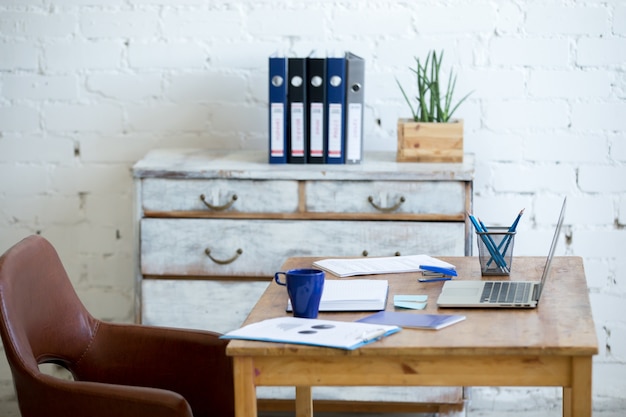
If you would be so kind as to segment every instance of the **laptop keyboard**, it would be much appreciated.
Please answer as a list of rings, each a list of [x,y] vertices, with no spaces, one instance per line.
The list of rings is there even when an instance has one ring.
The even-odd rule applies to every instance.
[[[481,303],[500,303],[513,304],[526,302],[533,284],[528,282],[503,282],[493,281],[485,283],[485,284],[481,298]]]

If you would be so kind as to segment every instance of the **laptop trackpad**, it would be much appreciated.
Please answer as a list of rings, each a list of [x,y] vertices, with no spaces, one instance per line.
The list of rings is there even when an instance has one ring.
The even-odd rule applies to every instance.
[[[476,288],[448,288],[445,292],[446,296],[463,297],[470,297],[478,295],[480,289]]]

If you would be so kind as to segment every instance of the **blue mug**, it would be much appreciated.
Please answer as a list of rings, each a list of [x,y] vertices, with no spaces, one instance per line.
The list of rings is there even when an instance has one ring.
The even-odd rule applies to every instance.
[[[283,272],[276,272],[274,278],[277,284],[286,286],[289,298],[291,302],[294,317],[307,318],[317,318],[324,284],[325,274],[323,270],[302,268],[304,269],[294,269]],[[285,277],[285,283],[279,279],[281,275]]]

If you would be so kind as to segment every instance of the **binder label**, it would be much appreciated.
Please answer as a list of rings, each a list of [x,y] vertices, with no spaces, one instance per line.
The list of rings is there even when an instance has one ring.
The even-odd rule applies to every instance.
[[[271,103],[271,124],[270,129],[271,151],[271,157],[283,157],[285,152],[284,145],[284,125],[285,115],[283,103]]]
[[[310,106],[310,156],[317,157],[323,157],[324,122],[323,117],[324,103],[311,103]]]
[[[291,156],[299,156],[303,157],[305,154],[305,149],[304,145],[305,143],[304,120],[304,104],[300,102],[290,104],[291,106]]]
[[[359,103],[351,103],[348,105],[347,132],[347,141],[350,145],[347,149],[347,159],[354,160],[361,160],[361,137],[362,123],[361,119],[362,111],[362,105]]]
[[[337,103],[329,103],[328,128],[328,157],[336,158],[340,158],[342,150],[342,105]]]

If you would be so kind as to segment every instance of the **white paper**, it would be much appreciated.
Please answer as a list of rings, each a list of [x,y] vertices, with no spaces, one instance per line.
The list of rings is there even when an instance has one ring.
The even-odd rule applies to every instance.
[[[314,262],[313,265],[324,270],[340,277],[377,274],[415,272],[420,271],[419,265],[424,265],[441,267],[455,269],[455,266],[443,261],[427,255],[410,255],[408,256],[376,257],[368,258],[353,258],[327,259]]]

